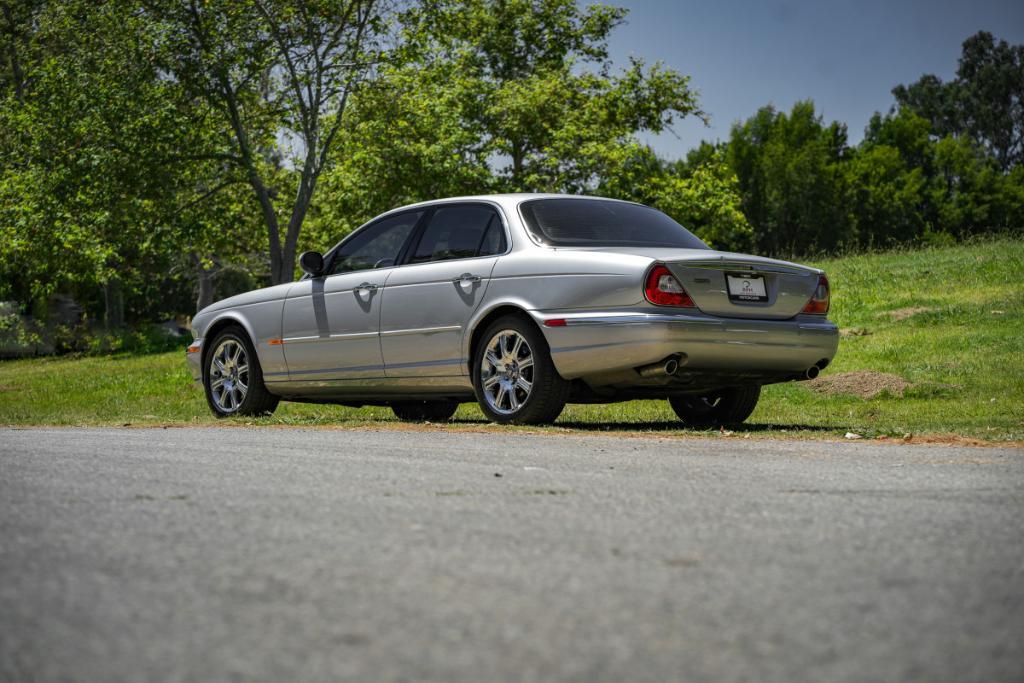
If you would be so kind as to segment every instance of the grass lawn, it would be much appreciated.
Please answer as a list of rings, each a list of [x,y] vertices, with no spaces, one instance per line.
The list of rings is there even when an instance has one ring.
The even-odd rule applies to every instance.
[[[988,441],[1024,441],[1024,241],[1006,239],[972,245],[847,257],[817,263],[828,272],[833,288],[832,319],[846,331],[836,359],[822,377],[855,371],[891,372],[912,384],[899,396],[888,391],[871,398],[817,391],[804,382],[765,387],[757,410],[736,436],[769,435],[836,438],[852,431],[866,438],[941,435],[955,435]],[[32,359],[0,362],[0,425],[152,425],[213,423],[199,387],[190,380],[182,351],[155,355]],[[666,401],[641,401],[607,406],[568,406],[552,430],[615,431],[657,430],[660,434],[682,433]],[[360,426],[397,424],[388,408],[359,409],[282,403],[273,418],[228,420],[237,423]],[[476,405],[462,405],[451,428],[486,428]]]

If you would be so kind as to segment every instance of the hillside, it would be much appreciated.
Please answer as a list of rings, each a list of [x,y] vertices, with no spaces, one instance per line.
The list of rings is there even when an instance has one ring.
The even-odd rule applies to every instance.
[[[816,263],[827,271],[833,286],[833,318],[844,332],[837,359],[818,381],[766,387],[757,411],[737,436],[762,434],[835,438],[851,432],[867,438],[888,437],[917,439],[950,435],[986,440],[1024,440],[1024,281],[1024,241],[1004,239],[971,245],[845,257]],[[153,424],[211,422],[200,390],[187,376],[182,352],[153,355],[19,360],[0,363],[0,424]],[[672,413],[665,402],[638,402],[609,406],[569,406],[556,427],[585,431],[654,429],[669,432],[678,430]],[[274,417],[260,422],[282,424],[384,425],[393,421],[390,410],[283,404]],[[466,404],[458,412],[454,428],[485,428],[475,406]]]

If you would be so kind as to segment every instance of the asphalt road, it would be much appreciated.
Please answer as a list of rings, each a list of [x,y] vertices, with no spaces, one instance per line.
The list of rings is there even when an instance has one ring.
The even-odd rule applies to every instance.
[[[122,430],[0,430],[0,679],[17,681],[260,680],[605,680],[656,681],[825,680],[1024,681],[1024,451],[722,439],[686,440],[494,433],[215,428]]]

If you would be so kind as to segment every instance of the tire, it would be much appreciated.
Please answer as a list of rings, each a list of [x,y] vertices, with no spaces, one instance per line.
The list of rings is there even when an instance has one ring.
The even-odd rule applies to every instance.
[[[506,424],[544,424],[553,422],[562,411],[569,396],[570,384],[559,375],[551,359],[549,348],[543,336],[532,321],[521,316],[511,315],[497,319],[485,329],[474,351],[472,369],[472,382],[481,410],[490,421]]]
[[[208,405],[215,416],[221,418],[236,416],[260,416],[272,414],[279,403],[279,398],[271,394],[265,386],[259,361],[254,348],[246,333],[241,327],[232,325],[221,330],[213,339],[203,360],[203,384]]]
[[[761,387],[756,385],[746,387],[726,389],[702,396],[698,395],[673,397],[669,399],[670,404],[680,420],[688,426],[699,428],[711,428],[719,426],[740,424],[748,418],[754,410],[758,401]]]
[[[443,400],[425,400],[421,401],[404,401],[391,403],[391,407],[394,413],[400,420],[418,422],[426,421],[433,422],[446,422],[453,416],[459,405],[457,401]]]

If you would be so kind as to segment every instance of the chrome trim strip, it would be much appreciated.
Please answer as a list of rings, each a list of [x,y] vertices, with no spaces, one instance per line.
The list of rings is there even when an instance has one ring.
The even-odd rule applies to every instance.
[[[761,272],[767,272],[806,276],[817,275],[814,271],[802,268],[793,268],[772,264],[762,264],[738,261],[684,261],[667,261],[667,265],[717,270],[732,270],[756,273]]]
[[[309,343],[330,339],[351,339],[372,338],[378,336],[378,332],[363,332],[359,333],[348,333],[332,334],[328,336],[321,336],[317,335],[282,339],[282,344]]]
[[[457,331],[462,329],[462,325],[451,325],[447,326],[442,326],[425,328],[407,329],[389,330],[380,332],[380,336],[396,336],[420,334],[430,334],[442,332]]]
[[[668,324],[699,324],[721,326],[723,321],[685,315],[653,314],[622,314],[620,315],[605,315],[572,317],[568,315],[564,317],[567,326],[610,325],[636,325],[657,323]],[[558,319],[563,316],[551,316]]]
[[[330,335],[330,339],[351,339],[370,338],[378,336],[378,332],[364,332],[360,333],[342,333]]]

